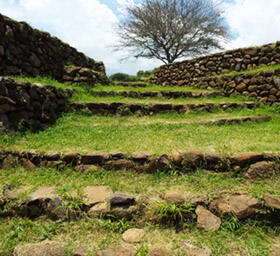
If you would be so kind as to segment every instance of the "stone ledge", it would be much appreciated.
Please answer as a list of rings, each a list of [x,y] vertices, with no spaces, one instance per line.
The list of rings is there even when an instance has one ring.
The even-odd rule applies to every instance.
[[[216,109],[225,110],[229,109],[242,108],[247,108],[251,109],[255,108],[260,104],[252,102],[233,103],[229,102],[215,103],[193,104],[167,104],[163,103],[153,104],[129,103],[115,102],[111,103],[95,102],[91,102],[89,103],[74,103],[70,104],[71,108],[76,111],[85,111],[94,114],[118,114],[122,115],[139,114],[148,115],[167,112],[172,111],[180,113],[192,112],[201,111],[206,111],[210,112]]]
[[[72,95],[73,91],[69,89],[62,89],[49,85],[43,86],[40,84],[35,84],[19,82],[9,78],[4,78],[0,77],[0,124],[6,129],[14,129],[18,130],[25,129],[31,129],[42,128],[56,120],[61,113],[66,111],[69,103],[69,99]]]
[[[91,93],[92,95],[102,97],[115,96],[119,96],[135,98],[157,97],[161,98],[199,98],[204,97],[209,98],[213,97],[224,96],[224,92],[194,92],[174,91],[152,91],[148,92],[126,91],[96,91]]]
[[[261,66],[279,64],[280,62],[280,43],[276,41],[276,44],[268,44],[258,47],[254,47],[232,50],[218,53],[193,59],[162,66],[157,69],[155,73],[155,77],[150,80],[158,84],[169,85],[183,85],[187,86],[201,78],[213,76],[222,74],[225,71],[240,71],[255,68]]]
[[[150,153],[134,153],[131,157],[121,152],[112,154],[108,153],[99,152],[85,155],[72,152],[66,153],[53,152],[43,153],[37,153],[33,151],[0,150],[0,168],[9,168],[20,165],[26,168],[47,167],[63,169],[68,166],[73,168],[77,171],[90,171],[91,169],[102,168],[109,170],[133,170],[137,172],[148,173],[153,173],[159,170],[171,171],[176,170],[182,173],[187,173],[202,169],[220,172],[226,172],[230,171],[237,172],[248,170],[250,166],[256,163],[266,161],[271,162],[275,162],[277,168],[280,154],[262,153],[241,153],[230,157],[209,153],[194,152],[176,153],[178,154],[155,156]],[[262,174],[264,172],[263,168],[259,168]]]

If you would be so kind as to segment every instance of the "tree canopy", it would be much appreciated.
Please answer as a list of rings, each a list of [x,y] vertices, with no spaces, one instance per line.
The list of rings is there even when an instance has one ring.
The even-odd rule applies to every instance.
[[[120,49],[127,48],[134,57],[155,58],[167,63],[171,63],[180,58],[185,57],[190,57],[204,54],[216,49],[222,49],[221,42],[228,38],[228,28],[223,17],[222,12],[218,5],[211,0],[144,0],[143,2],[127,6],[126,13],[127,14],[118,26],[118,33],[120,37],[120,41],[118,47]]]

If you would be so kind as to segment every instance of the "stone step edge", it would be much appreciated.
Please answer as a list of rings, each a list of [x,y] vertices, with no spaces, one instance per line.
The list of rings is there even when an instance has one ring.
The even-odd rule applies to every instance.
[[[156,124],[177,125],[230,125],[246,123],[255,123],[268,122],[272,120],[272,116],[267,116],[263,115],[265,116],[250,116],[234,118],[219,118],[207,121],[201,122],[190,122],[184,121],[180,122],[176,121],[158,121],[160,120],[145,122],[145,124],[140,125],[144,126],[152,124]],[[122,126],[129,127],[133,127],[140,124],[125,124]],[[97,123],[95,126],[99,126]]]
[[[62,220],[66,221],[80,219],[86,216],[93,218],[103,218],[107,216],[116,219],[125,219],[137,222],[139,220],[152,223],[167,224],[166,222],[174,226],[183,223],[176,223],[177,217],[172,214],[167,218],[160,213],[160,206],[163,203],[177,207],[189,207],[187,213],[183,211],[181,217],[186,219],[180,220],[184,222],[197,222],[197,227],[209,231],[218,230],[223,222],[222,216],[234,216],[240,220],[258,216],[258,219],[274,221],[280,220],[280,197],[266,193],[263,193],[261,198],[252,197],[247,193],[220,193],[211,195],[211,197],[200,194],[188,195],[181,191],[168,191],[152,199],[144,198],[140,196],[136,197],[122,192],[112,192],[96,201],[93,197],[92,192],[85,192],[85,200],[81,201],[80,207],[74,208],[69,207],[66,202],[58,195],[54,191],[54,187],[43,187],[47,190],[44,196],[39,187],[39,196],[33,196],[37,191],[33,192],[27,199],[18,198],[19,194],[8,185],[5,185],[0,195],[0,207],[5,210],[0,212],[0,218],[10,217],[23,217],[33,219],[43,216],[47,216],[50,220]],[[89,186],[93,191],[102,186]],[[93,201],[87,201],[89,195]],[[209,219],[212,220],[210,225]],[[53,191],[50,195],[49,191]]]
[[[154,84],[142,82],[116,82],[115,81],[114,86],[130,87],[146,87],[153,86]]]
[[[119,114],[123,115],[138,114],[145,114],[143,115],[162,113],[170,111],[181,113],[201,111],[205,111],[224,110],[238,108],[244,108],[253,109],[259,106],[259,103],[251,102],[232,103],[232,102],[207,103],[197,104],[177,104],[155,103],[151,103],[147,104],[143,103],[130,103],[114,102],[110,103],[100,102],[88,102],[84,103],[70,103],[70,109],[76,111],[84,111],[89,112],[93,114]]]
[[[91,94],[95,96],[103,97],[116,96],[128,97],[133,98],[144,98],[148,97],[171,98],[189,98],[214,97],[224,96],[226,95],[222,92],[196,92],[168,91],[148,91],[144,92],[130,91],[92,91]]]
[[[264,116],[248,117],[230,118],[224,118],[208,121],[202,122],[198,122],[195,124],[206,125],[218,125],[235,124],[247,123],[248,122],[253,123],[268,122],[272,120],[272,118],[273,117],[264,115]]]
[[[90,154],[80,154],[73,152],[64,153],[55,152],[39,153],[32,151],[0,150],[0,168],[4,169],[14,167],[20,165],[28,169],[40,167],[59,168],[63,168],[68,166],[73,168],[77,171],[82,172],[98,168],[103,168],[106,170],[132,170],[141,173],[153,173],[159,171],[178,171],[182,173],[194,172],[198,169],[203,169],[218,172],[224,172],[233,171],[237,172],[244,171],[248,171],[253,164],[261,162],[273,162],[277,164],[280,158],[280,153],[241,153],[231,156],[223,156],[213,153],[189,152],[170,154],[164,154],[160,156],[156,156],[148,152],[139,152],[135,153],[130,156],[122,152],[112,153],[97,152]],[[261,175],[265,176],[265,172]]]

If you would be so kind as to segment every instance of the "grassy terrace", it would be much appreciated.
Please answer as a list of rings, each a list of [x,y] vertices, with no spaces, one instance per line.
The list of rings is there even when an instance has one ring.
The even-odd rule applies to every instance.
[[[195,104],[212,103],[231,102],[235,103],[242,102],[254,101],[254,100],[241,96],[237,96],[229,98],[227,97],[205,98],[185,98],[169,99],[158,97],[145,98],[137,99],[128,97],[120,96],[114,96],[102,97],[90,95],[83,94],[81,95],[75,95],[72,99],[72,101],[81,103],[86,102],[99,102],[110,103],[114,102],[131,103],[140,103],[145,104],[154,103],[158,103],[181,104]]]
[[[65,152],[91,153],[96,151],[133,153],[134,152],[147,151],[157,155],[185,151],[215,152],[224,155],[229,155],[241,152],[279,152],[280,138],[280,110],[278,106],[261,106],[255,109],[238,109],[223,111],[187,113],[170,113],[147,116],[134,115],[128,116],[117,116],[88,115],[84,113],[67,113],[60,117],[54,125],[35,133],[29,132],[16,132],[0,135],[0,149],[25,150],[34,150],[38,152],[56,151]],[[107,218],[93,219],[86,217],[80,220],[70,222],[54,221],[41,217],[34,220],[23,218],[0,218],[0,256],[13,255],[13,249],[18,243],[39,242],[45,239],[65,242],[71,252],[77,247],[84,247],[87,256],[94,256],[100,249],[111,248],[122,242],[121,234],[129,228],[143,228],[146,234],[143,240],[136,245],[138,251],[137,256],[148,256],[149,249],[160,247],[169,249],[174,256],[185,256],[182,252],[182,241],[188,241],[198,246],[211,248],[213,256],[268,256],[273,244],[279,242],[280,228],[268,222],[253,218],[240,221],[234,216],[223,216],[221,229],[208,233],[197,228],[195,222],[186,222],[178,233],[173,227],[142,220],[136,222],[123,219],[112,220]],[[215,173],[199,169],[192,173],[181,175],[175,172],[168,173],[161,171],[150,174],[137,173],[130,171],[109,171],[101,169],[82,173],[66,168],[62,170],[41,167],[34,170],[26,170],[19,167],[0,171],[0,189],[6,184],[10,184],[12,188],[21,189],[25,187],[26,191],[20,195],[21,199],[25,198],[32,192],[44,186],[55,186],[57,193],[67,205],[77,205],[83,199],[80,192],[85,186],[100,185],[107,185],[115,191],[121,191],[145,199],[158,200],[166,191],[177,190],[190,195],[207,195],[210,199],[225,193],[245,192],[254,197],[260,198],[265,194],[279,195],[280,175],[275,175],[273,179],[247,180],[241,172]],[[240,96],[228,98],[224,97],[188,99],[166,99],[160,98],[138,99],[119,97],[96,97],[90,94],[95,91],[109,91],[130,90],[142,92],[147,91],[192,91],[197,92],[210,91],[186,87],[149,86],[144,88],[98,85],[91,88],[68,84],[63,84],[51,79],[39,77],[35,78],[14,77],[18,80],[34,83],[49,84],[62,88],[74,88],[75,92],[71,100],[75,102],[125,102],[150,103],[154,102],[180,104],[219,102],[248,102],[248,98]],[[255,117],[261,115],[271,116],[272,120],[268,122],[225,125],[200,125],[195,122],[218,120],[222,118]]]
[[[76,151],[82,153],[97,151],[121,151],[129,153],[140,151],[149,151],[157,154],[181,151],[198,150],[206,152],[230,153],[252,151],[260,152],[265,151],[279,151],[280,135],[279,125],[280,123],[280,118],[278,114],[274,114],[266,108],[257,110],[237,110],[221,114],[220,112],[211,114],[200,113],[194,114],[172,114],[158,115],[154,117],[89,116],[70,113],[57,120],[57,124],[35,134],[28,132],[24,134],[18,133],[1,136],[0,141],[0,147],[5,148],[45,151],[54,150],[66,152],[67,151]],[[252,116],[265,114],[272,115],[273,119],[267,123],[248,123],[237,125],[226,125],[222,126],[189,124],[173,124],[169,122],[182,122],[200,120],[200,121],[211,120],[221,116],[225,117]]]
[[[193,87],[173,86],[163,86],[153,85],[145,87],[122,86],[110,85],[105,86],[101,85],[97,85],[91,90],[94,91],[132,91],[141,92],[160,91],[171,91],[194,92],[213,92],[216,90],[206,90]]]
[[[156,98],[137,99],[133,98],[119,96],[109,97],[100,97],[92,95],[89,93],[100,90],[102,91],[106,90],[110,91],[113,87],[116,90],[121,87],[111,85],[107,86],[103,86],[99,85],[89,88],[85,86],[81,87],[81,86],[64,83],[60,83],[54,80],[42,77],[35,78],[11,77],[20,81],[35,83],[40,83],[46,85],[51,84],[64,89],[67,88],[72,88],[76,90],[71,100],[74,102],[81,102],[79,103],[88,102],[106,102],[110,103],[113,102],[136,103],[160,103],[183,104],[208,103],[231,102],[238,102],[251,101],[253,100],[243,96],[237,96],[229,98],[227,97],[205,98],[193,99],[195,98],[180,98],[176,99]],[[202,90],[190,87],[174,87],[152,86],[147,88],[154,88],[150,91],[157,91],[174,89],[172,90],[176,91],[181,88],[186,91],[193,91],[198,92],[209,91],[207,90]],[[133,88],[136,90],[145,91],[145,88]]]
[[[189,175],[168,174],[160,172],[153,174],[137,174],[127,171],[106,171],[102,170],[84,174],[76,173],[71,170],[60,171],[49,169],[31,170],[27,172],[22,169],[16,169],[2,170],[0,174],[0,185],[9,184],[16,188],[28,187],[28,193],[44,186],[55,186],[59,195],[64,198],[71,193],[80,191],[83,187],[91,185],[107,185],[116,191],[125,191],[134,195],[138,195],[142,198],[157,198],[162,194],[171,189],[178,189],[188,194],[201,194],[211,196],[227,192],[246,191],[254,197],[260,197],[265,193],[277,194],[280,183],[280,177],[276,176],[273,180],[256,181],[248,182],[241,176],[231,173],[209,173],[202,171]],[[159,247],[166,247],[171,250],[174,256],[181,256],[182,241],[187,240],[197,245],[209,247],[213,252],[213,256],[227,255],[232,256],[269,256],[269,246],[274,243],[280,233],[279,228],[272,227],[261,221],[253,220],[246,220],[241,223],[235,219],[223,219],[222,227],[218,231],[212,232],[207,232],[197,229],[195,223],[186,223],[183,229],[178,233],[172,228],[168,228],[163,225],[157,225],[147,222],[139,224],[147,232],[144,240],[137,244],[138,256],[145,256],[148,249]],[[112,221],[104,219],[91,219],[87,218],[72,222],[50,221],[40,218],[35,221],[22,218],[14,219],[1,219],[0,226],[0,255],[12,255],[12,250],[18,243],[31,242],[38,242],[47,238],[52,240],[65,242],[70,250],[76,247],[84,247],[89,255],[95,255],[98,250],[118,245],[121,241],[121,234],[128,228],[140,226],[137,223],[122,220]]]
[[[280,64],[275,64],[277,65],[273,65],[267,66],[259,67],[252,69],[245,70],[238,72],[235,71],[231,72],[227,72],[223,73],[220,75],[218,76],[222,76],[226,75],[229,76],[233,76],[245,74],[250,74],[259,72],[263,71],[272,70],[280,69]]]

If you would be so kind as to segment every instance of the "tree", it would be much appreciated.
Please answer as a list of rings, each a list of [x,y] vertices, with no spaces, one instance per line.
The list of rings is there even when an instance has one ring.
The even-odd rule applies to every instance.
[[[126,7],[126,17],[119,23],[117,31],[120,37],[120,41],[117,47],[119,49],[127,48],[136,58],[141,57],[150,59],[155,58],[167,63],[172,63],[179,58],[186,57],[191,57],[201,55],[215,49],[222,49],[221,42],[228,38],[228,29],[224,20],[221,9],[211,0],[144,0],[142,3],[130,5]]]

